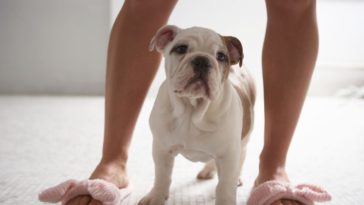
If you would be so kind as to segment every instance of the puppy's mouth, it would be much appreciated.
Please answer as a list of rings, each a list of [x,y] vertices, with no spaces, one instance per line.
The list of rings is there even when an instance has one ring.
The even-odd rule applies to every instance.
[[[208,80],[206,76],[205,75],[197,74],[195,76],[191,77],[183,88],[182,90],[174,90],[175,93],[179,93],[179,94],[188,89],[195,91],[197,91],[201,89],[204,89],[205,94],[207,98],[210,98],[210,88],[208,84]]]

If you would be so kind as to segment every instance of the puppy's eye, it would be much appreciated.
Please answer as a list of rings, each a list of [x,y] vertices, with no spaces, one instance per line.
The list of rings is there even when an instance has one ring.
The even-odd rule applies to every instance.
[[[227,62],[228,61],[228,57],[222,52],[218,52],[216,57],[218,61],[223,62]]]
[[[174,47],[171,51],[172,54],[174,52],[178,54],[183,54],[187,53],[188,47],[187,45],[178,45]]]

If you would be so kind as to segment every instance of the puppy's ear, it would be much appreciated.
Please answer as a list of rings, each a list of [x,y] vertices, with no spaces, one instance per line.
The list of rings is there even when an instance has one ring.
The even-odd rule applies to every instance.
[[[164,48],[174,39],[180,29],[180,28],[177,27],[172,25],[168,25],[164,26],[158,30],[152,39],[149,45],[149,50],[152,51],[155,49],[159,52],[163,52]]]
[[[230,64],[233,65],[239,63],[240,68],[242,65],[242,61],[244,56],[243,51],[242,45],[240,41],[236,37],[230,36],[222,36],[223,41],[224,41],[229,53]]]

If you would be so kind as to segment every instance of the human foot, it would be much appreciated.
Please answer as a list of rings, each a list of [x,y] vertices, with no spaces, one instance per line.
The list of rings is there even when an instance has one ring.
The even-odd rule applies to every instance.
[[[114,184],[119,188],[123,188],[128,186],[129,182],[128,181],[127,174],[125,168],[125,166],[121,166],[115,163],[105,163],[101,162],[96,168],[95,170],[90,177],[90,179],[101,179]],[[102,203],[88,195],[82,195],[84,196],[79,196],[74,198],[69,201],[66,205],[102,205]]]
[[[261,184],[265,182],[274,180],[279,181],[283,183],[290,183],[288,176],[286,172],[283,168],[279,168],[281,169],[272,170],[272,171],[265,170],[261,170],[258,176],[255,181],[254,186],[254,188]],[[271,205],[303,205],[303,204],[297,201],[286,199],[280,199],[276,201]]]
[[[257,178],[253,189],[247,202],[248,205],[312,205],[316,202],[323,202],[331,200],[331,195],[321,188],[317,186],[308,184],[303,184],[296,186],[292,186],[289,181],[288,177],[284,169],[277,169],[272,172],[263,169],[259,174]]]

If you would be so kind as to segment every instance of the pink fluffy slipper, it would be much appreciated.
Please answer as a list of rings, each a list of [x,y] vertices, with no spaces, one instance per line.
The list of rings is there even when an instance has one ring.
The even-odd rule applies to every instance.
[[[39,200],[43,202],[48,202],[53,203],[62,202],[62,205],[64,205],[71,199],[77,196],[84,195],[89,195],[93,198],[100,201],[105,205],[119,205],[121,201],[130,195],[131,191],[131,186],[129,185],[128,187],[120,189],[113,184],[100,179],[89,180],[85,180],[79,181],[71,179],[64,182],[56,186],[49,188],[45,190],[39,194]]]
[[[259,185],[253,189],[247,202],[247,205],[270,205],[274,202],[280,199],[290,199],[298,201],[305,205],[312,205],[316,202],[323,202],[332,200],[330,194],[318,186],[306,184],[302,184],[294,187],[287,183],[283,183],[278,181],[269,181]]]

